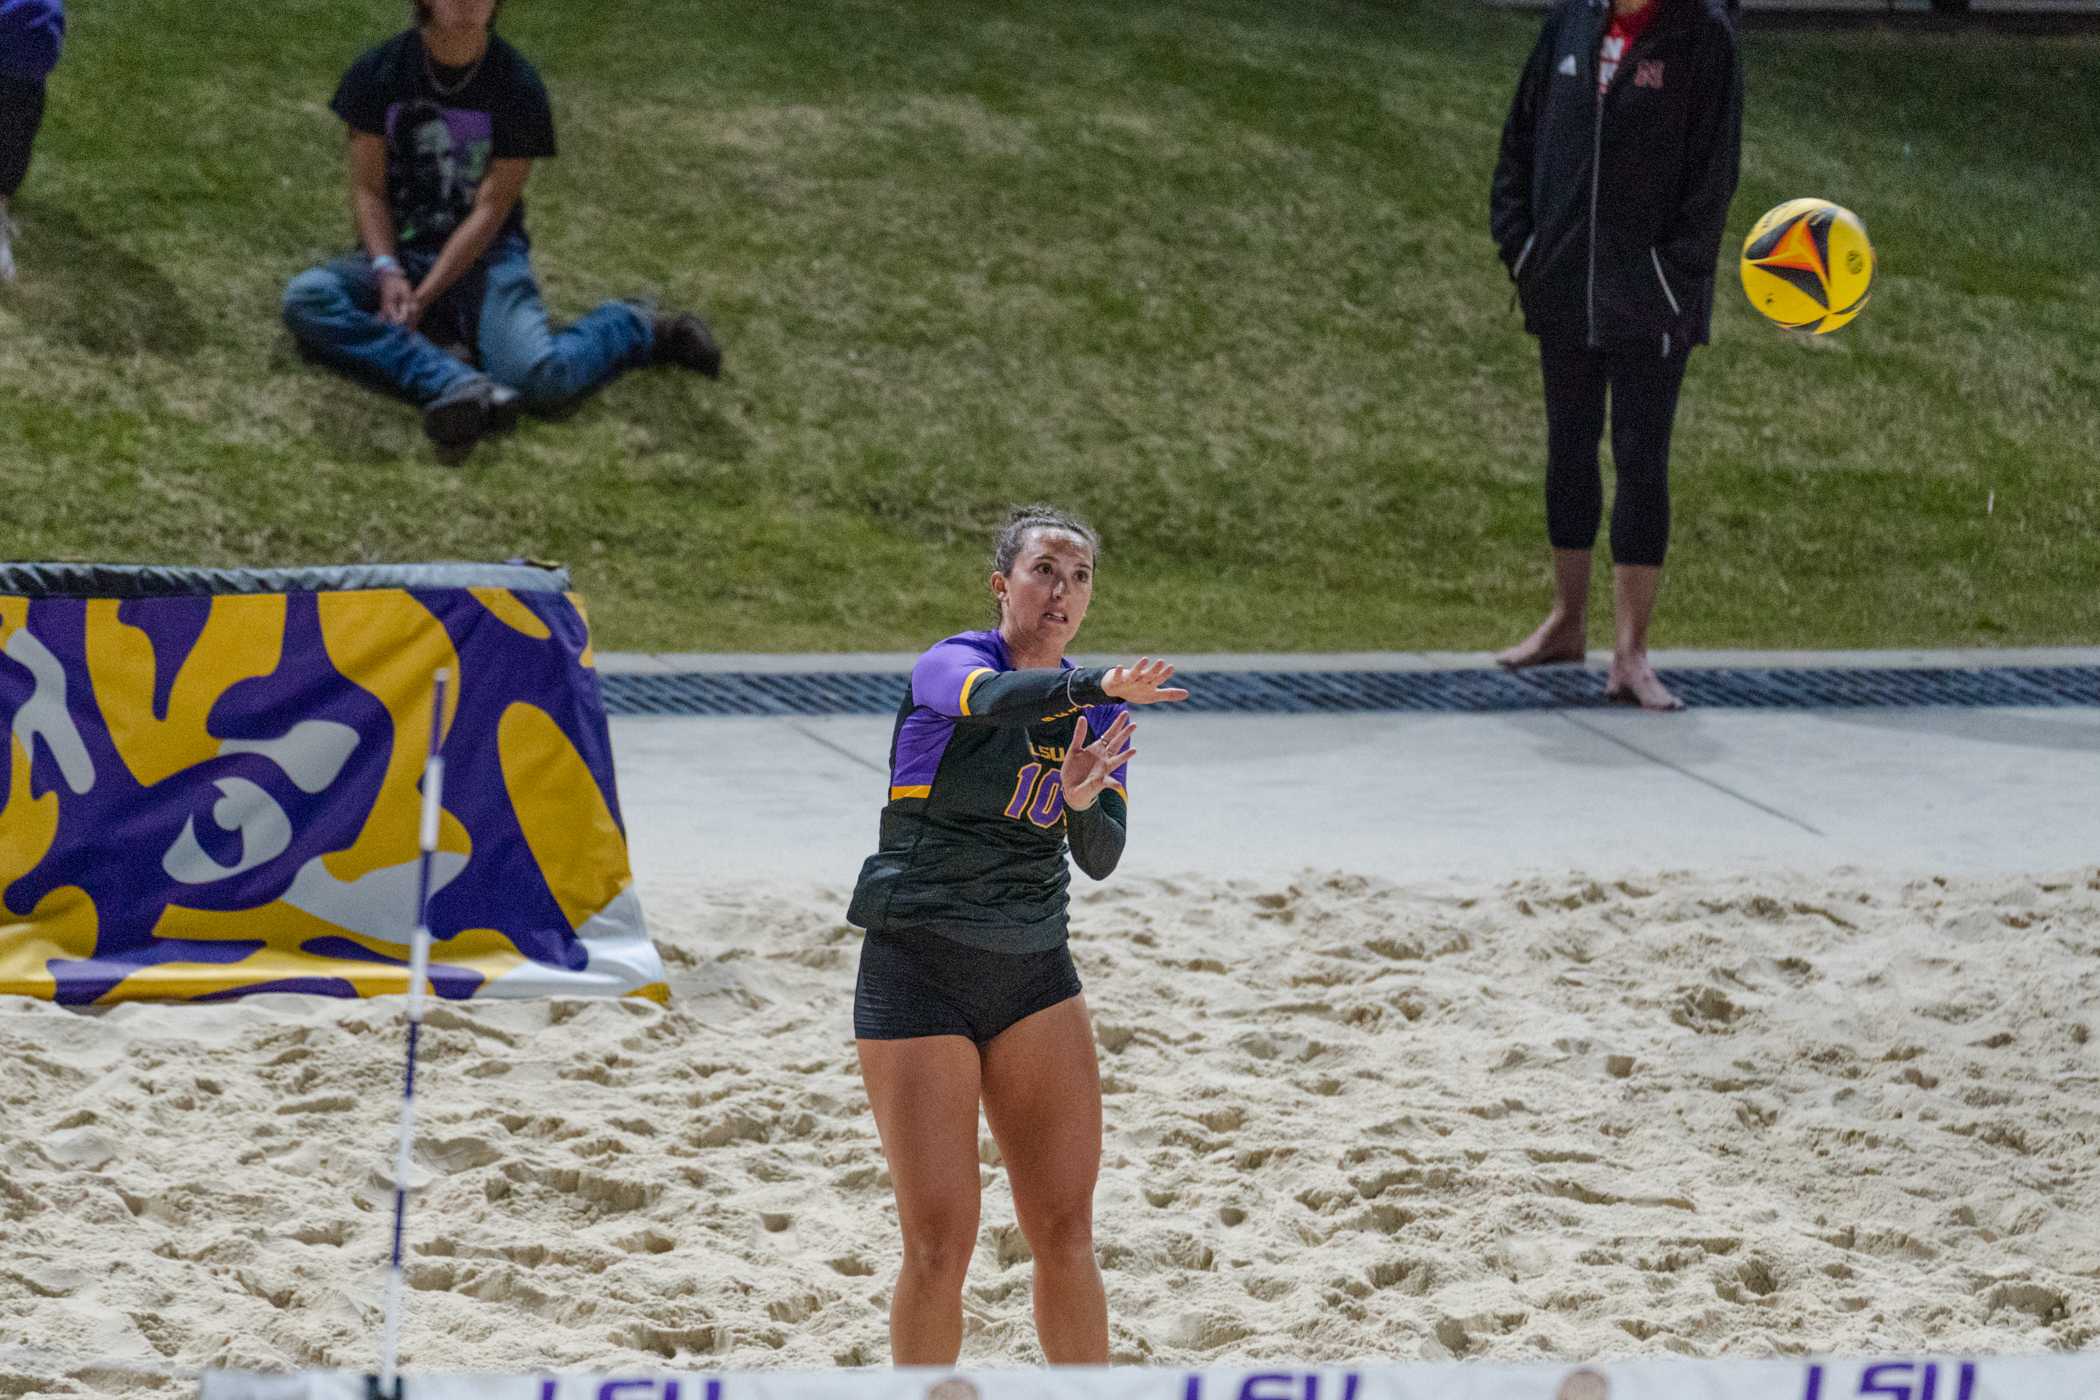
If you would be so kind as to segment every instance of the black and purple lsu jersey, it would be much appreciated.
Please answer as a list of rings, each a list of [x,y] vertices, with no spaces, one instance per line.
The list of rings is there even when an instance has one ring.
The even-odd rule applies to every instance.
[[[1009,953],[1040,952],[1064,943],[1067,932],[1068,847],[1082,870],[1095,879],[1106,878],[1120,857],[1127,825],[1126,769],[1118,769],[1091,809],[1069,812],[1063,800],[1060,768],[1082,712],[1092,743],[1127,709],[1100,689],[1104,671],[1065,664],[1060,669],[1014,670],[999,632],[966,632],[937,643],[917,660],[893,730],[889,799],[880,819],[879,850],[864,863],[846,916],[850,922],[873,933],[929,933],[988,950]]]

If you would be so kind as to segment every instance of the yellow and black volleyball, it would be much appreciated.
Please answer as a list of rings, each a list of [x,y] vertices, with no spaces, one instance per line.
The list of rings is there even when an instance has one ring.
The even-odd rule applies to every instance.
[[[1856,318],[1868,300],[1876,259],[1863,222],[1849,210],[1823,199],[1801,198],[1777,206],[1758,220],[1746,238],[1740,263],[1740,278],[1751,303],[1760,313],[1786,329],[1822,334],[1835,330]]]

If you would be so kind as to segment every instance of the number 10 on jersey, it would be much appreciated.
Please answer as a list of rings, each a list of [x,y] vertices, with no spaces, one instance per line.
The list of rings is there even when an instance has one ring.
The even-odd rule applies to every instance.
[[[1028,820],[1039,827],[1048,828],[1055,824],[1063,814],[1062,771],[1053,767],[1046,772],[1043,764],[1031,762],[1018,770],[1014,794],[1003,814],[1010,818]]]

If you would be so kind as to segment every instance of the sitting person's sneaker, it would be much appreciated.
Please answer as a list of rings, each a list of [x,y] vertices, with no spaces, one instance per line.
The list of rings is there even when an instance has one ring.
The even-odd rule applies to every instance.
[[[486,432],[505,433],[515,428],[522,414],[524,398],[518,391],[493,380],[488,380],[488,413]]]
[[[696,371],[711,379],[719,378],[723,360],[722,350],[707,322],[696,314],[683,313],[675,315],[656,315],[653,319],[652,362],[679,365]]]
[[[440,448],[459,450],[470,448],[486,433],[507,430],[515,425],[522,405],[519,393],[482,375],[462,380],[423,407],[422,418],[425,435]]]

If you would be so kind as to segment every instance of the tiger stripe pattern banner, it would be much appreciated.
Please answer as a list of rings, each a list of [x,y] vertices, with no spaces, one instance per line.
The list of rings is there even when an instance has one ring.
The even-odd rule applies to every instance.
[[[405,992],[417,877],[420,792],[436,671],[453,676],[440,726],[447,775],[431,899],[431,986],[439,997],[663,994],[664,973],[635,896],[615,787],[610,741],[585,614],[563,571],[519,564],[233,572],[0,563],[0,992],[84,1005],[143,999],[209,1001],[268,991],[364,996]]]

